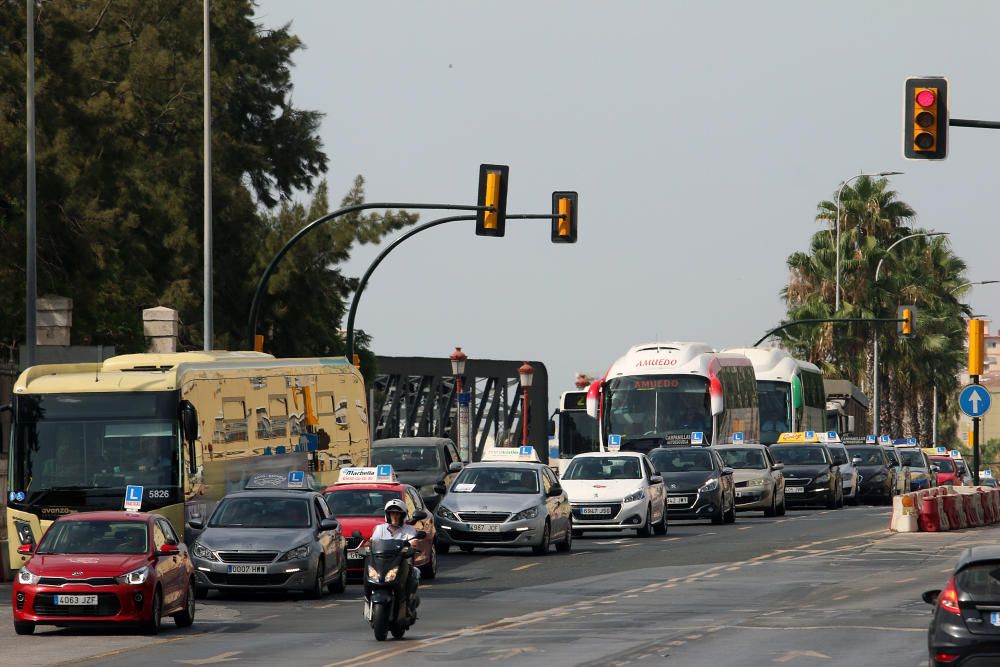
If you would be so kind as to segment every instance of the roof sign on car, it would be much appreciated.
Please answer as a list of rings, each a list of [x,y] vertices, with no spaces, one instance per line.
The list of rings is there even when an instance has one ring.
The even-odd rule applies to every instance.
[[[866,436],[865,437],[865,444],[875,444],[877,439],[875,435],[874,434],[870,434]]]
[[[961,453],[960,451],[956,449],[951,449],[948,454],[951,458],[956,459],[961,459],[962,457]]]
[[[704,440],[704,432],[692,432],[690,437],[690,441],[692,445],[699,445],[703,444]]]
[[[144,486],[133,485],[127,485],[124,500],[124,510],[131,512],[139,512],[141,507]]]
[[[889,444],[893,444],[892,441],[891,437],[888,435],[882,435],[880,436],[879,437],[879,443],[889,445]]]
[[[609,434],[608,439],[608,452],[619,452],[621,447],[621,435],[617,434]]]
[[[731,437],[732,441],[732,444],[743,444],[744,440],[744,432],[734,432]]]
[[[991,469],[986,469],[981,471],[980,472],[980,476],[983,477],[988,477],[992,478],[993,477],[993,473]]]
[[[380,483],[398,483],[395,473],[392,466],[383,464],[375,467],[349,467],[340,469],[337,484]]]
[[[287,486],[289,488],[305,488],[305,476],[303,471],[291,471],[288,473]]]
[[[803,436],[805,440],[810,442],[815,441],[816,436],[814,431],[805,431],[803,435]]]
[[[487,445],[480,460],[483,462],[520,461],[540,463],[540,460],[533,446],[520,446],[506,447],[491,446]]]

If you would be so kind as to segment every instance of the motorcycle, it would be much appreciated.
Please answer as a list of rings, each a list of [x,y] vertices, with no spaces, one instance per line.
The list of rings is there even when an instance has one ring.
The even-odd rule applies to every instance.
[[[420,605],[417,590],[418,581],[412,561],[417,552],[406,540],[380,540],[371,542],[365,570],[364,593],[365,597],[364,614],[373,630],[376,640],[384,642],[389,632],[396,639],[402,638],[407,630],[417,621],[416,609]],[[424,539],[427,535],[422,531],[417,531],[417,539]]]

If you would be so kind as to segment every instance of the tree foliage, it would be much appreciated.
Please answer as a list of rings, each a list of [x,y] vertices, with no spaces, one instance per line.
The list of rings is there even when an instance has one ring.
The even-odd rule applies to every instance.
[[[952,403],[963,358],[965,319],[971,311],[958,300],[966,290],[965,262],[955,255],[945,237],[915,237],[886,252],[891,244],[911,234],[927,231],[909,226],[917,214],[890,189],[888,179],[863,176],[843,189],[841,197],[841,311],[834,313],[836,265],[835,225],[837,208],[834,201],[819,202],[817,219],[827,227],[813,235],[808,252],[795,252],[786,260],[790,271],[789,285],[781,291],[787,306],[786,322],[806,318],[894,318],[899,304],[917,305],[918,336],[909,340],[898,337],[895,325],[849,324],[800,325],[786,330],[782,337],[787,348],[821,366],[828,377],[842,377],[859,385],[871,399],[874,378],[873,349],[876,336],[879,341],[879,381],[882,430],[897,435],[912,434],[929,443],[931,439],[931,407],[933,391],[937,386],[941,414],[955,414]],[[953,440],[956,424],[951,419],[939,432],[939,440]],[[873,280],[880,260],[883,266],[877,283]]]
[[[95,2],[56,1],[41,3],[36,11],[36,66],[38,270],[39,292],[70,296],[74,301],[73,343],[116,344],[120,350],[142,350],[141,308],[164,304],[180,311],[182,346],[202,347],[202,6],[185,0],[102,0]],[[269,29],[255,22],[250,0],[214,0],[211,7],[215,347],[241,347],[252,289],[270,255],[300,222],[327,206],[327,190],[321,185],[309,208],[290,202],[294,192],[313,190],[329,164],[317,133],[322,114],[293,106],[290,61],[302,44],[287,26]],[[337,353],[337,316],[353,283],[330,264],[343,262],[354,241],[371,242],[415,218],[399,214],[356,218],[318,234],[286,260],[269,292],[268,311],[276,336],[272,346],[277,354]],[[0,232],[6,262],[0,263],[0,338],[23,339],[25,276],[25,3],[0,0]],[[360,179],[348,197],[351,202],[364,198]]]

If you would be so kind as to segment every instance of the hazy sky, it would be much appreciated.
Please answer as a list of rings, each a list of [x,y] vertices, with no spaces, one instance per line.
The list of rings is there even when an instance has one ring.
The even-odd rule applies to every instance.
[[[458,344],[473,358],[540,359],[549,369],[551,393],[571,386],[575,370],[602,372],[631,345],[652,340],[703,340],[715,346],[748,345],[782,318],[787,255],[808,248],[818,200],[832,199],[838,182],[862,171],[901,170],[892,185],[920,214],[917,224],[950,233],[955,250],[968,262],[970,280],[999,279],[996,165],[1000,131],[952,127],[949,158],[943,163],[909,162],[901,156],[903,79],[911,74],[949,76],[952,117],[1000,120],[1000,88],[995,86],[1000,2],[743,2],[542,2],[422,2],[261,0],[257,18],[268,27],[290,22],[308,48],[295,57],[295,104],[326,113],[321,135],[332,166],[328,178],[338,200],[358,172],[367,178],[369,200],[475,203],[478,164],[510,164],[509,212],[549,212],[551,190],[579,190],[581,229],[577,245],[551,245],[547,221],[510,221],[505,239],[475,237],[473,223],[458,223],[426,232],[398,249],[376,272],[359,308],[357,325],[372,334],[378,354],[445,356]],[[1000,285],[979,287],[969,297],[975,313],[1000,313]],[[368,246],[357,251],[347,270],[359,276],[378,250]]]

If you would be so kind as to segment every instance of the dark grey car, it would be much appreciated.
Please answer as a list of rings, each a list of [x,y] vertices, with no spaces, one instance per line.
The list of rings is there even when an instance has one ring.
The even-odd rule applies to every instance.
[[[418,490],[424,503],[430,511],[434,510],[445,492],[438,485],[450,486],[455,476],[464,467],[455,446],[451,439],[435,437],[409,437],[376,440],[372,445],[372,465],[391,465],[399,481],[411,485]]]
[[[190,551],[196,574],[196,594],[203,598],[210,589],[302,590],[312,597],[320,597],[327,586],[331,592],[342,592],[346,584],[345,542],[339,524],[332,516],[321,494],[311,491],[249,490],[229,494],[220,501],[206,524],[193,520],[189,524],[196,530],[204,528],[192,545]]]

